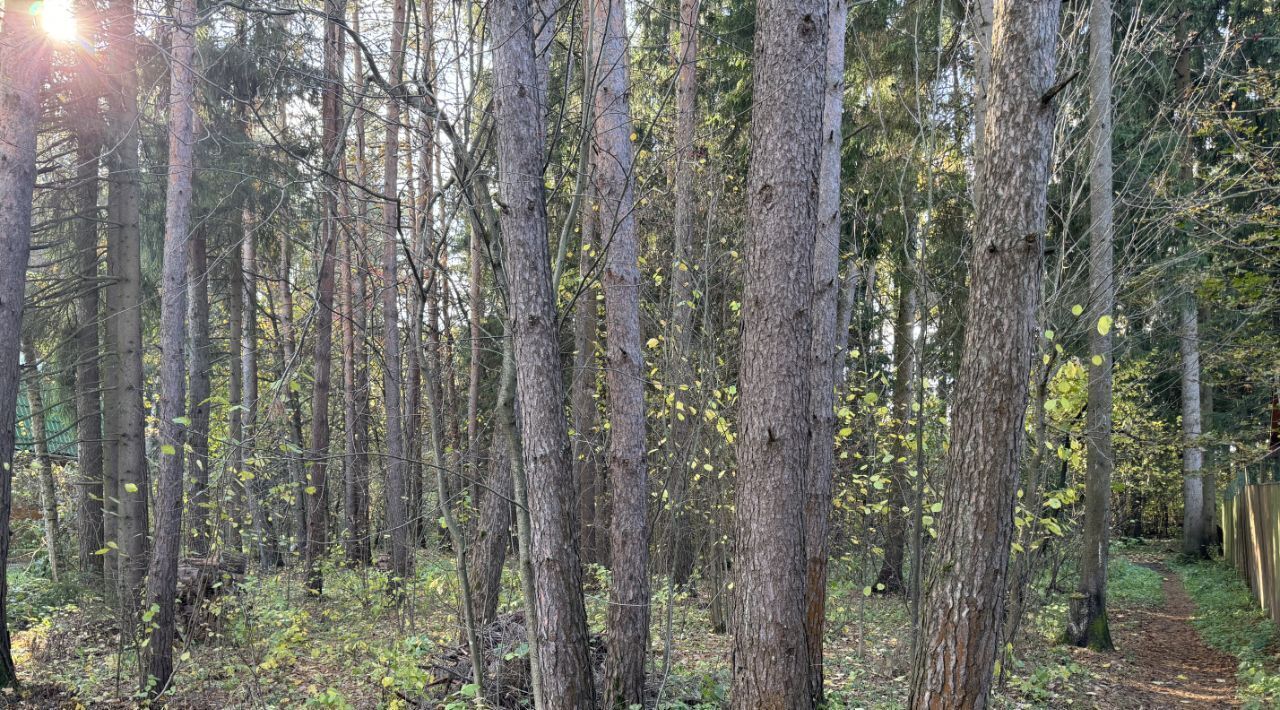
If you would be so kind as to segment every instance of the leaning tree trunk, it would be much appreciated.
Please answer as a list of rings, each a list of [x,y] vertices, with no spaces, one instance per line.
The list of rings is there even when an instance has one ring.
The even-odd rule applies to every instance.
[[[1052,156],[1054,72],[1060,2],[1053,0],[997,0],[994,13],[991,77],[984,135],[986,157],[979,170],[980,198],[970,270],[971,285],[962,358],[955,388],[951,444],[946,460],[947,481],[933,569],[937,570],[921,608],[925,611],[912,669],[909,705],[913,708],[986,708],[1003,616],[1018,470],[1025,436],[1024,419],[1041,286],[1048,183]]]
[[[613,516],[610,538],[612,581],[607,615],[608,651],[605,666],[603,701],[609,707],[627,707],[644,702],[644,665],[649,646],[648,495],[645,455],[644,367],[639,310],[640,295],[633,184],[634,153],[629,102],[630,93],[625,6],[623,0],[594,0],[592,24],[599,41],[593,115],[592,175],[601,237],[605,247],[605,265],[601,280],[605,303],[607,415],[610,423],[607,458],[613,503]]]
[[[835,455],[836,407],[837,384],[842,378],[847,330],[840,332],[839,301],[840,297],[841,159],[847,3],[843,0],[829,0],[819,173],[818,224],[814,240],[812,280],[813,290],[809,409],[811,431],[804,507],[805,561],[805,619],[808,644],[809,689],[814,706],[823,703],[823,640],[826,611],[828,536]]]
[[[1092,0],[1090,20],[1090,143],[1093,150],[1090,174],[1090,313],[1089,347],[1092,362],[1089,372],[1086,434],[1087,456],[1086,503],[1078,589],[1071,599],[1066,634],[1069,643],[1099,650],[1114,649],[1109,629],[1106,601],[1111,513],[1111,479],[1114,466],[1112,412],[1113,359],[1111,325],[1115,303],[1113,239],[1114,226],[1111,105],[1112,9],[1110,0]]]
[[[168,689],[173,671],[173,647],[176,637],[177,574],[180,549],[184,482],[183,475],[186,435],[186,340],[188,249],[194,170],[194,74],[193,67],[196,0],[178,0],[171,37],[168,179],[167,183],[161,303],[160,339],[161,343],[159,427],[160,455],[155,541],[147,579],[147,603],[152,613],[146,672],[141,679],[141,690],[149,697],[158,697]]]
[[[78,445],[77,519],[78,527],[78,562],[81,573],[100,582],[104,579],[104,555],[98,553],[105,545],[103,525],[103,486],[104,466],[99,329],[101,318],[98,273],[98,222],[99,170],[102,145],[101,125],[96,106],[98,98],[97,92],[85,91],[84,99],[90,106],[77,132],[77,184],[75,194],[77,217],[74,230],[76,276],[80,281],[75,303],[77,323],[74,338],[76,353],[76,425]],[[81,81],[89,81],[90,72],[86,70],[77,75]]]
[[[56,487],[48,445],[44,402],[41,387],[39,367],[39,356],[35,346],[33,337],[29,331],[23,338],[22,348],[26,365],[30,370],[27,386],[30,419],[28,425],[32,432],[32,440],[38,472],[39,494],[44,530],[46,552],[49,561],[52,581],[58,582],[60,578],[61,562],[58,548],[59,528],[59,519],[56,495]]]
[[[30,250],[32,198],[36,173],[36,137],[41,115],[38,93],[49,65],[49,49],[29,9],[37,3],[31,0],[9,0],[6,21],[0,27],[0,136],[5,136],[0,142],[0,331],[8,335],[0,341],[0,531],[8,531],[12,498],[12,467],[14,462],[17,394],[20,383],[19,357],[20,345],[16,334],[21,332],[23,312],[25,275]],[[0,687],[16,687],[17,681],[7,622],[9,534],[0,534]]]
[[[1198,306],[1196,296],[1190,292],[1184,295],[1180,308],[1181,390],[1183,448],[1183,495],[1184,503],[1182,552],[1188,556],[1201,557],[1207,554],[1204,537],[1202,506],[1212,503],[1204,500],[1201,473],[1204,452],[1199,443],[1202,425],[1200,398],[1200,348],[1198,328]]]
[[[494,86],[500,195],[505,207],[500,214],[516,370],[524,468],[527,474],[530,524],[530,553],[536,584],[536,652],[542,686],[538,706],[550,710],[561,708],[589,709],[596,706],[587,642],[588,638],[576,528],[576,514],[567,429],[563,409],[563,387],[549,249],[543,175],[545,139],[532,32],[533,13],[528,0],[497,0],[489,6],[492,36],[507,38],[494,46]]]
[[[829,0],[761,0],[757,5],[746,249],[746,273],[742,310],[737,496],[735,509],[736,551],[733,562],[736,575],[731,707],[736,708],[813,708],[806,616],[805,496],[810,442],[813,258],[817,230]]]

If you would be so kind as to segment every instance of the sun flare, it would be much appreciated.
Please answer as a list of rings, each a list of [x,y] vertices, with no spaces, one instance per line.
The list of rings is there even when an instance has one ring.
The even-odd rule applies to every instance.
[[[52,39],[58,42],[69,42],[75,40],[78,36],[78,30],[71,0],[44,0],[33,5],[31,10],[38,16],[42,30]]]

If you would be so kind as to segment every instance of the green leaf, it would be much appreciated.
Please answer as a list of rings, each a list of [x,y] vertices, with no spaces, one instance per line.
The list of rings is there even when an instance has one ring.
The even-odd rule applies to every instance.
[[[1076,304],[1071,308],[1071,312],[1074,316],[1078,316],[1082,315],[1084,309],[1082,305]]]
[[[161,447],[162,454],[170,456],[176,455],[176,450],[174,446],[170,444],[163,444]]]
[[[123,486],[128,493],[136,493],[138,490],[138,486],[133,483],[127,483]]]
[[[1094,366],[1101,366],[1103,363],[1103,357],[1100,355],[1093,355],[1091,361]]]
[[[174,417],[173,422],[182,426],[190,426],[191,422],[190,418],[185,416]]]
[[[1114,322],[1112,316],[1108,315],[1104,315],[1099,318],[1097,325],[1097,330],[1099,334],[1104,336],[1108,334],[1110,331]]]

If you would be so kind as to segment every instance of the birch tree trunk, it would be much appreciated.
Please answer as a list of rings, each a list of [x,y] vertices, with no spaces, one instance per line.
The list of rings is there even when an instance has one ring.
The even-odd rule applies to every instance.
[[[27,382],[27,387],[30,418],[27,424],[31,431],[39,484],[39,498],[44,530],[45,546],[50,566],[51,579],[56,583],[60,580],[61,562],[57,542],[60,535],[60,526],[53,469],[48,447],[45,405],[41,388],[40,358],[35,346],[33,337],[29,330],[23,338],[23,355],[30,372]]]
[[[576,530],[576,511],[566,423],[562,408],[564,400],[548,239],[543,176],[545,132],[540,120],[544,113],[533,46],[533,12],[528,0],[497,0],[490,5],[490,32],[506,40],[494,44],[494,84],[500,197],[505,207],[499,217],[504,243],[521,428],[523,463],[528,479],[531,560],[536,584],[536,651],[542,687],[537,706],[549,710],[594,708],[596,704],[587,645],[588,640]]]
[[[936,573],[921,607],[924,612],[912,670],[909,706],[913,708],[986,708],[1003,617],[1016,488],[1018,484],[1031,363],[1036,336],[1036,314],[1041,298],[1043,251],[1054,120],[1052,97],[1060,3],[1053,0],[996,0],[994,11],[991,76],[983,137],[986,155],[979,167],[980,199],[970,269],[971,284],[962,357],[954,395],[951,447],[947,455],[944,507],[933,564]]]
[[[735,510],[736,552],[733,561],[736,578],[731,707],[741,709],[813,708],[806,616],[805,509],[811,434],[813,255],[817,234],[829,10],[829,0],[762,0],[757,4],[746,241],[746,274],[742,310],[737,494]]]
[[[1113,650],[1107,615],[1107,572],[1111,518],[1111,479],[1114,466],[1112,427],[1113,346],[1110,325],[1115,309],[1114,258],[1114,208],[1113,204],[1111,59],[1112,55],[1112,5],[1110,0],[1092,0],[1090,19],[1090,144],[1093,150],[1090,171],[1090,270],[1089,347],[1091,358],[1086,419],[1087,473],[1079,585],[1071,600],[1066,635],[1069,643],[1104,651]]]
[[[1189,556],[1202,557],[1207,555],[1202,507],[1210,502],[1204,500],[1201,473],[1203,462],[1203,451],[1199,443],[1202,425],[1200,394],[1201,385],[1198,305],[1195,293],[1189,292],[1184,295],[1180,307],[1181,395],[1183,448],[1183,493],[1184,503],[1183,526],[1183,553]]]

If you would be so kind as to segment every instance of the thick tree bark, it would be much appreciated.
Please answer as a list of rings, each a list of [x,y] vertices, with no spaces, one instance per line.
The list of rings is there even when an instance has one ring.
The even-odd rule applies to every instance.
[[[307,537],[304,558],[308,589],[317,596],[323,592],[323,579],[319,564],[328,547],[328,506],[327,463],[330,442],[329,397],[331,387],[332,319],[336,243],[339,237],[337,206],[337,182],[333,176],[342,149],[338,133],[343,59],[343,34],[340,26],[345,16],[345,0],[325,0],[324,81],[322,93],[322,138],[326,167],[323,196],[324,220],[321,236],[321,259],[317,291],[317,318],[314,358],[314,375],[308,473],[305,482]]]
[[[6,7],[6,20],[0,27],[0,136],[5,136],[0,142],[0,332],[10,334],[0,342],[0,532],[9,530],[16,423],[16,406],[20,378],[19,359],[20,343],[14,335],[21,332],[24,300],[24,287],[31,240],[31,212],[35,178],[36,138],[41,115],[38,93],[49,67],[50,50],[36,25],[38,21],[30,12],[33,0],[10,0]],[[16,687],[17,682],[7,622],[9,534],[0,534],[0,687]]]
[[[183,477],[184,447],[186,440],[186,367],[185,352],[186,338],[188,251],[194,171],[194,74],[193,67],[196,0],[180,0],[176,5],[171,37],[168,178],[167,182],[160,329],[161,349],[159,426],[160,454],[155,540],[147,581],[147,601],[151,616],[150,640],[146,647],[147,665],[140,689],[150,697],[157,697],[167,690],[173,673],[173,647],[176,636],[177,573],[180,550],[184,483]]]
[[[1115,308],[1114,257],[1114,209],[1113,204],[1111,59],[1112,55],[1111,0],[1092,0],[1090,19],[1090,143],[1093,151],[1090,169],[1090,310],[1089,349],[1091,358],[1086,419],[1087,473],[1079,585],[1071,600],[1066,636],[1069,643],[1101,650],[1113,650],[1107,615],[1107,571],[1111,518],[1111,478],[1114,466],[1112,417],[1113,351],[1110,324]],[[1106,328],[1099,320],[1107,317]]]
[[[479,506],[479,517],[472,546],[474,550],[471,578],[475,589],[476,627],[483,629],[496,619],[501,587],[501,579],[510,537],[512,502],[514,491],[511,467],[510,443],[496,426],[487,457],[489,468]],[[511,398],[500,392],[500,407],[504,406],[501,401]]]
[[[385,198],[382,208],[383,226],[383,282],[382,302],[384,337],[383,399],[386,410],[386,446],[387,450],[386,483],[387,524],[391,545],[392,574],[404,581],[412,571],[412,550],[409,541],[406,476],[406,458],[402,385],[402,355],[398,299],[399,210],[397,202],[400,116],[398,99],[389,99],[387,104],[386,129],[384,147],[383,191]],[[404,62],[405,0],[396,0],[392,20],[390,81],[395,85],[399,83]]]
[[[108,385],[117,389],[113,410],[118,486],[117,552],[122,606],[127,620],[134,615],[148,565],[148,477],[145,447],[145,423],[141,296],[142,285],[140,227],[141,176],[138,129],[139,120],[137,64],[138,51],[133,0],[111,0],[107,9],[106,25],[114,85],[108,96],[111,137],[110,183],[112,207],[109,236],[109,268],[116,285],[115,311],[111,314],[117,338],[115,345],[119,359]]]
[[[1183,450],[1183,554],[1200,558],[1207,554],[1202,506],[1212,503],[1204,500],[1201,473],[1203,463],[1203,450],[1199,443],[1202,425],[1200,394],[1201,383],[1198,303],[1194,293],[1188,292],[1183,296],[1180,308],[1181,392]]]
[[[189,389],[188,416],[190,423],[188,431],[189,452],[187,456],[188,479],[189,537],[192,550],[199,555],[206,555],[211,548],[213,531],[209,523],[209,440],[211,383],[209,374],[211,367],[207,243],[204,228],[198,225],[190,235],[187,274],[189,346],[188,369],[188,385]]]
[[[595,707],[576,527],[576,514],[563,395],[543,179],[545,140],[532,32],[533,13],[528,0],[498,0],[490,5],[490,32],[506,40],[494,44],[494,83],[500,194],[505,207],[499,215],[504,242],[522,440],[523,464],[528,477],[531,559],[536,585],[536,651],[542,686],[539,708],[589,709]]]
[[[31,431],[39,484],[39,498],[43,523],[46,552],[50,566],[51,579],[55,582],[60,580],[61,564],[58,543],[60,523],[56,495],[56,485],[48,445],[45,411],[39,367],[40,358],[29,330],[23,338],[22,346],[26,367],[30,369],[27,381],[28,402],[31,415],[27,425]]]
[[[823,85],[822,127],[819,170],[818,223],[814,241],[812,279],[813,289],[809,409],[810,425],[809,458],[805,487],[804,521],[805,549],[805,619],[808,648],[809,688],[814,706],[823,702],[823,641],[826,606],[828,535],[835,458],[836,404],[837,383],[842,379],[847,328],[839,332],[841,201],[841,160],[847,6],[845,0],[829,0],[826,34],[826,58]]]
[[[732,708],[813,708],[806,616],[805,492],[812,431],[810,417],[814,243],[817,235],[829,0],[763,0],[757,5],[746,249],[746,280],[743,299],[734,571],[737,614],[734,619]]]
[[[1043,249],[1054,120],[1052,101],[1045,98],[1053,83],[1060,2],[1053,0],[996,0],[994,16],[991,77],[984,135],[986,154],[979,177],[981,191],[970,271],[971,285],[962,358],[954,396],[951,447],[946,458],[947,483],[934,565],[937,575],[929,584],[913,666],[909,704],[913,708],[984,708],[987,702],[1003,613],[1014,506],[1024,435],[1024,419],[1042,280]]]
[[[671,363],[670,390],[678,400],[688,400],[693,392],[692,340],[694,319],[692,247],[697,199],[694,183],[697,116],[697,65],[699,0],[681,0],[676,91],[674,243],[669,275],[670,336],[667,344]],[[689,581],[695,562],[692,528],[687,508],[690,482],[690,454],[693,450],[696,418],[681,409],[673,408],[669,422],[667,486],[670,492],[671,522],[667,545],[669,571],[676,586],[683,586]]]
[[[601,280],[605,303],[607,415],[610,423],[607,458],[613,503],[613,517],[610,538],[612,580],[607,618],[608,650],[605,667],[603,703],[612,708],[644,703],[644,664],[649,645],[648,494],[645,454],[644,366],[639,311],[639,271],[636,239],[630,85],[625,6],[622,0],[594,0],[592,21],[599,40],[594,101],[593,160],[592,178],[598,209],[600,234],[605,246],[605,265]]]
[[[996,0],[970,0],[968,4],[968,21],[973,37],[974,63],[974,120],[972,192],[974,204],[979,204],[981,198],[983,165],[985,161],[986,143],[984,134],[991,81],[992,33]]]
[[[104,556],[97,552],[104,547],[103,514],[103,440],[99,328],[101,323],[98,270],[99,170],[102,146],[101,123],[97,109],[98,94],[85,86],[80,89],[86,113],[76,131],[76,161],[77,169],[75,195],[77,217],[74,228],[76,277],[81,281],[75,300],[77,326],[73,335],[76,354],[76,425],[78,448],[77,513],[78,565],[82,574],[99,582],[103,580]],[[77,78],[87,84],[92,81],[87,67]]]

